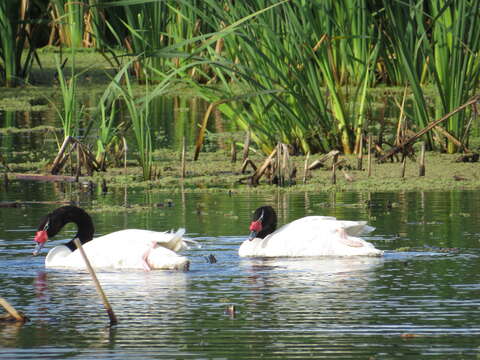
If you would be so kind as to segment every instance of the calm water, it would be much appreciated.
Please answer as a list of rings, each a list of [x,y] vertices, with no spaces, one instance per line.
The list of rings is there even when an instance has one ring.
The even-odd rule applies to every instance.
[[[31,321],[24,325],[0,324],[0,359],[74,358],[79,359],[124,359],[131,356],[147,359],[173,358],[206,359],[302,358],[373,359],[463,359],[480,357],[480,197],[479,192],[334,194],[310,193],[254,195],[202,194],[145,194],[133,191],[127,194],[127,202],[151,205],[148,211],[92,213],[98,235],[129,227],[163,230],[185,226],[189,237],[202,245],[185,252],[191,260],[191,272],[98,272],[98,276],[119,320],[118,325],[111,328],[88,273],[44,269],[44,256],[32,257],[34,231],[41,216],[57,206],[45,204],[34,204],[20,208],[0,208],[0,295],[29,316]],[[330,215],[346,219],[364,219],[377,228],[367,239],[388,252],[384,258],[346,259],[292,259],[258,260],[240,259],[237,255],[237,248],[248,232],[250,214],[257,206],[268,203],[278,208],[280,224],[308,214]],[[74,187],[60,190],[51,184],[26,184],[22,183],[0,193],[0,201],[13,200],[42,201],[61,198],[78,201],[89,211],[98,203],[123,204],[124,192],[102,196],[79,191]],[[68,226],[49,247],[71,237],[76,229]],[[400,247],[414,247],[422,251],[393,252]],[[219,260],[214,264],[208,263],[205,257],[212,254]],[[375,206],[369,209],[363,205],[368,198]],[[236,310],[234,315],[225,312],[233,304]],[[163,206],[169,200],[173,201],[173,207]],[[393,209],[386,208],[387,202],[393,202]]]

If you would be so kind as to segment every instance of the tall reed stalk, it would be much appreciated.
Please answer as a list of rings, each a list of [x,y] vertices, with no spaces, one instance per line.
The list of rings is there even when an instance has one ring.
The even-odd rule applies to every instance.
[[[433,75],[434,83],[438,91],[440,101],[436,109],[436,119],[464,104],[475,93],[478,88],[480,77],[480,61],[479,57],[480,45],[480,2],[476,1],[460,0],[453,2],[445,0],[429,0],[429,5],[433,22],[431,55],[434,60],[430,62],[430,68]],[[468,113],[463,111],[449,118],[446,128],[450,133],[459,140],[466,139]],[[458,151],[458,144],[448,139],[448,152],[452,153]]]
[[[135,136],[139,158],[139,162],[142,169],[144,180],[151,180],[153,173],[153,143],[152,134],[150,126],[150,106],[148,100],[144,106],[139,106],[136,100],[128,74],[125,78],[125,85],[126,87],[123,92],[123,98],[127,107]],[[147,80],[147,85],[145,89],[147,94],[149,90]]]
[[[14,87],[18,84],[20,79],[24,79],[29,75],[36,53],[36,43],[31,39],[36,37],[29,33],[33,25],[28,22],[32,21],[29,17],[30,11],[29,2],[26,0],[17,1],[13,0],[4,0],[0,2],[0,78],[6,87]]]
[[[116,140],[118,140],[118,134],[121,124],[116,124],[118,101],[114,100],[111,104],[107,105],[104,102],[100,103],[100,108],[98,114],[99,122],[98,126],[99,130],[97,141],[97,145],[96,160],[102,170],[106,170],[107,162],[109,155],[114,152],[113,146]]]
[[[377,51],[376,36],[370,25],[359,27],[365,33],[354,36],[345,36],[346,29],[337,28],[333,20],[328,22],[329,17],[325,11],[325,3],[330,4],[330,10],[335,9],[332,2],[288,2],[271,8],[258,16],[246,26],[236,30],[235,36],[225,37],[225,48],[230,58],[236,59],[233,76],[243,84],[241,88],[246,89],[244,97],[232,95],[239,92],[232,85],[227,77],[223,77],[225,87],[230,92],[232,101],[224,101],[219,107],[227,117],[232,117],[243,129],[252,128],[252,137],[266,152],[270,152],[278,141],[290,144],[298,150],[305,152],[327,151],[339,145],[346,153],[353,152],[355,126],[363,126],[363,115],[356,111],[347,111],[347,103],[366,103],[365,86],[371,84],[373,78],[371,68],[375,65]],[[262,9],[252,8],[243,3],[229,3],[224,9],[217,7],[216,18],[230,23]],[[358,62],[357,68],[363,69],[361,74],[356,74],[357,89],[348,95],[342,89],[341,69],[347,73]],[[365,14],[365,1],[356,1],[359,5],[351,9]],[[363,47],[355,50],[353,39],[358,36],[363,42]],[[342,62],[340,50],[350,54],[351,62]],[[328,32],[342,34],[342,36],[329,36]],[[255,4],[267,5],[266,1]],[[248,100],[248,107],[243,106]],[[355,18],[353,13],[348,17]]]
[[[84,28],[84,17],[88,3],[84,0],[71,1],[69,0],[50,0],[53,6],[52,15],[59,34],[60,43],[65,46],[79,48],[83,46]]]
[[[79,135],[79,126],[83,113],[83,106],[80,106],[78,99],[77,80],[79,74],[76,73],[75,64],[75,54],[72,49],[72,56],[70,62],[70,77],[68,80],[62,66],[59,55],[55,57],[56,66],[63,104],[63,109],[56,109],[62,123],[64,138],[70,136],[74,137]]]

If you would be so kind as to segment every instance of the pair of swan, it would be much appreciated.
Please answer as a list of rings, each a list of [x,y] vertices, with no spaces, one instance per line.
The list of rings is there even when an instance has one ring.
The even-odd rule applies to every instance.
[[[75,206],[63,206],[46,215],[42,220],[34,238],[37,244],[33,254],[37,256],[48,239],[54,236],[68,223],[72,222],[77,225],[78,231],[74,238],[79,239],[92,265],[98,268],[158,270],[189,270],[189,260],[177,252],[188,248],[188,240],[183,237],[186,229],[180,229],[175,232],[160,232],[136,229],[121,230],[93,239],[94,227],[91,217],[82,209]],[[250,228],[250,237],[242,243],[239,249],[239,255],[243,257],[270,257],[329,256],[379,256],[384,253],[357,236],[365,233],[372,232],[373,228],[360,221],[349,221],[337,220],[333,217],[309,216],[296,220],[277,229],[277,215],[271,206],[262,206],[254,212]],[[85,268],[84,261],[72,240],[63,245],[56,246],[48,252],[45,261],[46,267]]]

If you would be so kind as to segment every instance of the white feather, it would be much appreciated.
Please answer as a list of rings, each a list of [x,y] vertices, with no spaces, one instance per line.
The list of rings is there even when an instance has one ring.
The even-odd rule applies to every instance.
[[[115,232],[95,238],[82,246],[93,268],[126,269],[170,269],[187,269],[189,262],[187,258],[175,252],[189,248],[182,237],[186,229],[180,229],[176,232],[157,232],[148,230],[128,229]],[[64,244],[51,249],[45,260],[46,267],[58,267],[80,269],[85,268],[85,263],[78,250],[71,252]]]
[[[383,251],[377,249],[370,243],[356,236],[375,230],[362,221],[355,221],[337,220],[333,217],[317,216],[309,216],[294,221],[281,227],[263,239],[259,238],[244,241],[239,248],[239,256],[244,257],[294,257],[317,256],[383,256]]]

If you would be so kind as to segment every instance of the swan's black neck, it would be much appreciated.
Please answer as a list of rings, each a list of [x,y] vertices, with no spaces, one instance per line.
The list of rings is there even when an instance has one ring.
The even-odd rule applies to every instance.
[[[38,230],[44,230],[46,227],[47,234],[49,238],[54,236],[68,223],[72,222],[77,225],[78,231],[74,239],[78,238],[82,244],[87,242],[93,239],[94,227],[91,217],[82,209],[75,206],[63,206],[48,214],[41,222]],[[73,239],[65,244],[71,251],[75,251],[76,247]]]
[[[275,210],[270,206],[262,206],[255,210],[254,215],[253,213],[252,221],[256,221],[261,220],[262,228],[256,235],[257,238],[263,238],[272,233],[276,230],[277,224],[277,216]]]

